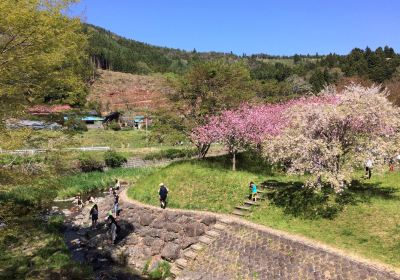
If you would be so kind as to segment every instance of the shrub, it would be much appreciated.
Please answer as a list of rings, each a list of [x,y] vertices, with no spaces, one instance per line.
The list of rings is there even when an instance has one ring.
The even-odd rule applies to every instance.
[[[103,162],[100,161],[91,156],[86,154],[82,154],[79,158],[79,166],[82,172],[102,171],[104,166]]]
[[[189,158],[197,154],[197,150],[195,149],[191,149],[187,148],[189,149],[170,149],[162,150],[158,152],[149,154],[145,156],[144,160],[155,160],[166,159],[185,158]]]
[[[171,267],[169,263],[165,261],[162,261],[157,264],[157,267],[148,274],[150,279],[159,280],[165,279],[171,276],[171,272],[170,271]]]
[[[115,121],[113,121],[107,124],[107,126],[108,129],[111,129],[115,131],[120,131],[121,129],[121,127],[119,123]]]
[[[69,118],[64,124],[67,128],[67,129],[71,131],[75,131],[80,132],[89,130],[88,129],[86,123],[85,123],[78,118]]]
[[[127,158],[123,156],[123,155],[116,152],[117,151],[109,150],[111,151],[107,151],[104,155],[104,158],[106,166],[113,168],[120,167],[125,163],[127,162]]]

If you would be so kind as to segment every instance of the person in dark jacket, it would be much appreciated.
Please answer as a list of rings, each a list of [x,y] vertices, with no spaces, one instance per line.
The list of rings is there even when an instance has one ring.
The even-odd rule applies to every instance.
[[[160,205],[162,209],[165,209],[167,205],[167,198],[169,190],[168,189],[162,182],[159,186],[160,186],[159,191],[159,193]]]
[[[119,227],[113,215],[109,215],[107,219],[107,220],[109,224],[110,235],[112,243],[115,244]]]
[[[92,220],[92,230],[94,227],[95,229],[97,225],[98,215],[98,207],[96,203],[95,206],[94,204],[90,211],[90,215]]]

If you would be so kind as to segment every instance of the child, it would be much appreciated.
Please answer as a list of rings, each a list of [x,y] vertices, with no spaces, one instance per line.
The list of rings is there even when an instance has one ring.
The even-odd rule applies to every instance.
[[[255,183],[252,183],[252,199],[255,203],[256,202],[257,196],[257,187]]]
[[[96,203],[95,206],[94,204],[90,211],[90,215],[92,220],[92,230],[94,227],[95,229],[97,225],[98,215],[98,207]]]

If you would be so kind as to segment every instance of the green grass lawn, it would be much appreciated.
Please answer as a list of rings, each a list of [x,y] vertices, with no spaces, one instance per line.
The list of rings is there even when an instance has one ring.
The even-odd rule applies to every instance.
[[[112,148],[128,148],[132,149],[139,148],[143,148],[149,146],[159,146],[152,143],[148,144],[146,136],[146,132],[142,130],[125,130],[119,131],[96,129],[91,129],[84,133],[75,135],[74,138],[81,146],[108,146]]]
[[[117,178],[127,181],[130,183],[134,183],[141,177],[149,175],[153,173],[155,169],[153,168],[136,168],[132,169],[120,168],[112,169],[105,172],[101,172],[79,173],[75,175],[66,176],[59,179],[58,184],[59,185],[57,195],[60,198],[65,198],[75,196],[79,193],[82,194],[88,193],[97,190],[107,190],[110,185],[111,187],[114,183],[114,180]]]
[[[330,218],[308,218],[288,212],[286,208],[269,200],[256,207],[248,219],[257,223],[308,237],[351,252],[395,266],[400,268],[400,171],[389,173],[380,176],[376,175],[369,181],[362,181],[349,189],[347,195],[352,198],[350,202],[343,203],[343,208]],[[239,170],[234,172],[229,169],[229,161],[224,156],[203,161],[194,160],[176,163],[161,169],[156,170],[150,175],[139,178],[135,186],[129,189],[128,195],[133,198],[154,205],[158,205],[157,193],[159,182],[165,183],[170,190],[169,206],[179,208],[208,210],[218,212],[227,213],[233,210],[234,206],[242,202],[247,194],[249,181],[261,182],[265,180],[275,180],[280,183],[301,182],[303,178],[285,176],[268,169],[268,165],[264,165],[257,161],[252,162],[249,158],[239,158]]]

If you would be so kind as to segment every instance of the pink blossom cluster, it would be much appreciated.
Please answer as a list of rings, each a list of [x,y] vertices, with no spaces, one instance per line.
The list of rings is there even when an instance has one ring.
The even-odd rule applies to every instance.
[[[289,110],[298,106],[308,105],[317,106],[328,103],[334,103],[338,101],[337,95],[324,95],[322,96],[315,96],[296,99],[283,103],[252,106],[248,104],[244,104],[236,109],[222,111],[221,115],[209,117],[205,125],[195,128],[192,132],[192,141],[197,144],[207,145],[216,142],[222,143],[227,147],[229,152],[234,153],[243,148],[250,145],[255,146],[261,145],[266,138],[276,136],[285,128],[289,121],[285,113]]]

